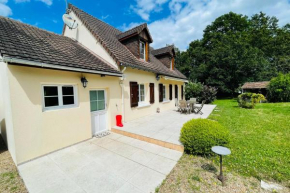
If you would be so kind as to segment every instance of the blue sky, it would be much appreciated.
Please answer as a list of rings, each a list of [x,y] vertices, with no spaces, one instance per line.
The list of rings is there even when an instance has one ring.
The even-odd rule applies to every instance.
[[[153,37],[153,42],[152,46],[156,48],[164,46],[173,43],[182,50],[186,49],[191,41],[202,38],[203,29],[217,17],[230,11],[250,16],[261,11],[266,13],[271,16],[276,16],[280,21],[280,26],[290,23],[290,4],[289,0],[97,0],[93,1],[69,0],[69,2],[98,18],[122,30],[126,30],[139,24],[146,22]],[[8,17],[60,34],[63,26],[62,15],[65,11],[65,0],[0,0],[0,15]]]

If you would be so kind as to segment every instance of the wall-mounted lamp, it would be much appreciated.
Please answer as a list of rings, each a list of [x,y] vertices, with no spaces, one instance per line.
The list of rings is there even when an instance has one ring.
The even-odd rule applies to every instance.
[[[159,81],[160,79],[160,75],[157,74],[156,76],[156,80]]]
[[[81,80],[82,83],[84,88],[86,88],[88,83],[87,79],[84,77],[82,77]]]

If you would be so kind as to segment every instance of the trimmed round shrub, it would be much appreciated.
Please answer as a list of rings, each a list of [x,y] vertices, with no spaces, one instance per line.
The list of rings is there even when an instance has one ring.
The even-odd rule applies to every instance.
[[[181,132],[180,140],[184,146],[184,149],[186,153],[190,154],[207,156],[212,154],[214,153],[210,150],[214,146],[224,146],[228,144],[229,142],[229,133],[227,129],[220,124],[218,122],[206,119],[192,119],[183,125]]]
[[[266,100],[264,96],[265,95],[253,93],[243,93],[238,96],[238,103],[240,107],[245,108],[253,109],[254,108],[256,103],[267,101]]]

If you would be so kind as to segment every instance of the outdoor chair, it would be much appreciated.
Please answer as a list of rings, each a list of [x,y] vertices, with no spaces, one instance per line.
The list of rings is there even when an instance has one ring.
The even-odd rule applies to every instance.
[[[189,113],[190,112],[190,108],[188,106],[186,101],[182,100],[180,101],[179,102],[179,111],[182,113]]]
[[[205,103],[205,100],[203,100],[201,106],[196,106],[196,104],[193,108],[194,113],[199,114],[201,114],[202,116],[203,112],[201,111]]]

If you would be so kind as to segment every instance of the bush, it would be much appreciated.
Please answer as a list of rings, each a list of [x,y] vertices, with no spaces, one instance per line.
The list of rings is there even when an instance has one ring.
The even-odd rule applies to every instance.
[[[203,84],[202,84],[198,82],[188,82],[190,83],[186,84],[185,89],[185,95],[187,100],[189,100],[191,98],[198,98],[200,96],[203,89]]]
[[[216,99],[217,89],[214,87],[203,85],[203,84],[198,82],[194,83],[195,82],[189,82],[185,87],[185,95],[187,100],[191,98],[196,98],[198,102],[200,102],[201,103],[204,99],[206,104],[211,103]]]
[[[286,74],[282,74],[280,73],[277,78],[272,78],[268,86],[267,91],[267,99],[272,102],[290,102],[290,73]]]
[[[238,102],[239,106],[243,108],[247,108],[251,109],[255,107],[255,104],[261,102],[266,101],[265,97],[263,97],[265,96],[261,94],[249,93],[244,93],[238,96]]]
[[[216,146],[224,146],[228,144],[229,142],[229,134],[228,130],[218,123],[218,122],[206,119],[192,119],[183,125],[181,132],[180,140],[184,146],[185,152],[189,154],[200,155],[210,155],[212,154],[211,147]]]

